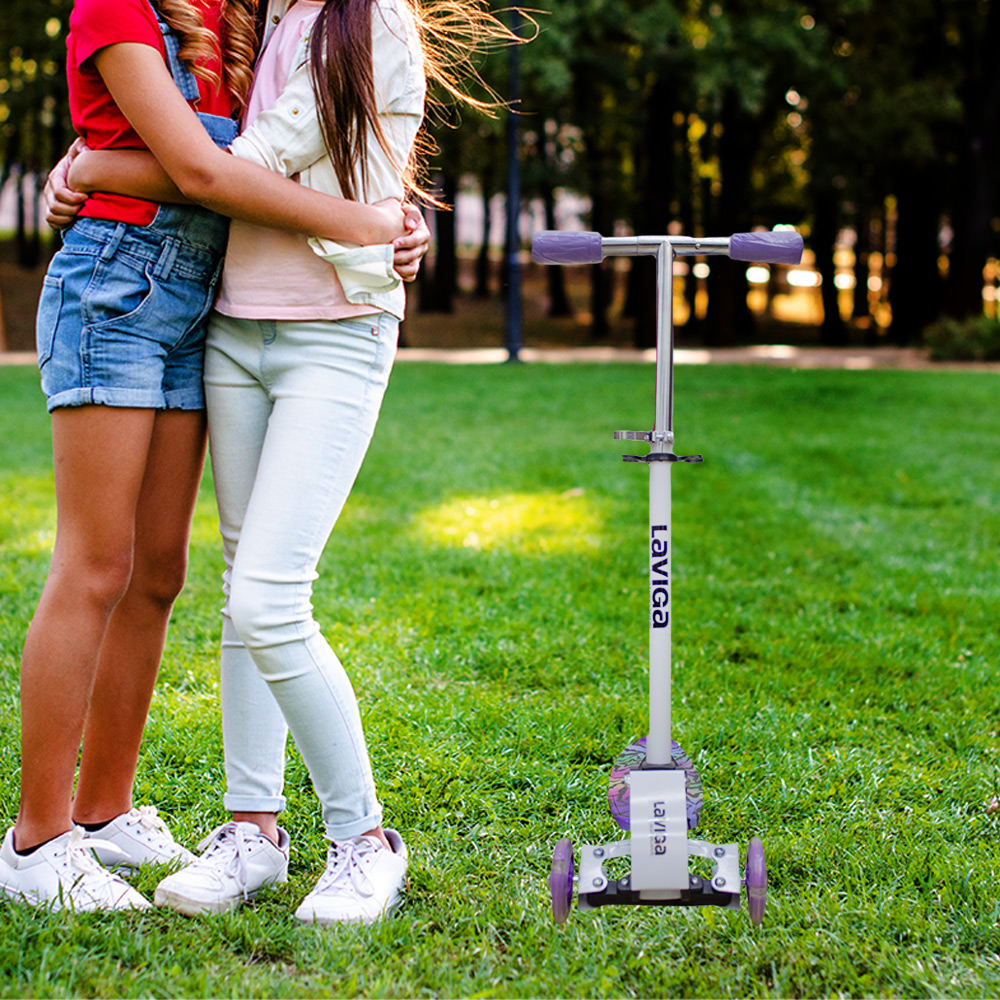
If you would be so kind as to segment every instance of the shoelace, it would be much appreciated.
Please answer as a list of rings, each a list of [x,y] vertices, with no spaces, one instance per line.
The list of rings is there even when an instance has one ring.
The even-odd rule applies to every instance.
[[[108,841],[88,836],[85,830],[80,827],[73,827],[66,845],[66,864],[72,870],[78,872],[82,875],[90,875],[99,874],[105,876],[110,880],[115,880],[115,876],[100,864],[92,853],[93,849],[100,848],[116,855],[125,856],[123,851],[115,845]]]
[[[219,827],[203,839],[197,849],[205,852],[195,865],[200,865],[212,858],[221,861],[225,858],[224,874],[231,875],[235,880],[244,899],[248,898],[248,887],[249,875],[247,861],[247,847],[243,829],[238,823],[227,823]],[[216,867],[214,862],[211,867]]]
[[[129,826],[137,826],[148,834],[160,834],[163,840],[173,844],[175,840],[164,822],[158,815],[156,807],[152,805],[144,805],[133,810],[127,822]]]
[[[360,896],[371,897],[374,893],[374,887],[362,868],[361,859],[379,849],[367,836],[354,839],[331,843],[328,855],[327,868],[316,887],[316,892],[343,891],[349,883]]]

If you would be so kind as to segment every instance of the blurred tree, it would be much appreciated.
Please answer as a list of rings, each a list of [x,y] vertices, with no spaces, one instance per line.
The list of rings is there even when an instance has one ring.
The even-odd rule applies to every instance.
[[[883,280],[889,281],[893,340],[909,343],[943,310],[960,317],[982,310],[982,273],[987,257],[995,251],[993,189],[998,179],[997,129],[1000,125],[1000,61],[995,57],[1000,38],[1000,6],[985,0],[820,0],[810,6],[830,48],[802,88],[810,106],[805,116],[810,137],[808,193],[818,225],[821,211],[853,222],[857,235],[855,315],[865,319],[868,273],[866,256],[873,219],[878,224],[885,204],[895,222],[894,233],[885,229]],[[947,296],[939,266],[946,220],[953,234],[949,256]],[[822,265],[835,226],[826,225],[812,240]],[[828,340],[835,324],[828,320],[823,327]]]
[[[686,188],[680,184],[685,162],[678,147],[686,140],[684,109],[691,107],[694,93],[693,51],[684,33],[681,13],[674,5],[654,4],[639,13],[636,35],[648,42],[633,47],[637,118],[632,133],[635,186],[630,214],[631,227],[637,232],[667,234],[672,220],[680,213]],[[633,343],[639,349],[654,346],[656,336],[656,273],[653,261],[636,259],[630,271],[626,312],[634,318]]]
[[[695,6],[700,10],[688,29],[698,50],[697,73],[699,112],[709,126],[702,139],[716,166],[710,177],[710,196],[702,212],[702,224],[707,233],[726,235],[789,220],[765,216],[760,211],[768,199],[760,184],[763,178],[770,184],[791,169],[787,154],[802,143],[795,125],[780,131],[781,146],[774,143],[775,130],[788,123],[786,95],[816,61],[817,41],[812,31],[813,24],[801,5],[780,0],[728,0]],[[745,269],[720,263],[712,266],[708,282],[708,311],[704,336],[708,344],[746,342],[754,325],[747,304]]]
[[[848,335],[838,309],[834,247],[846,226],[856,232],[853,325],[868,322],[869,253],[881,252],[897,340],[910,341],[940,309],[961,316],[982,309],[982,264],[996,249],[994,188],[999,180],[1000,62],[1000,0],[576,0],[570,5],[540,0],[539,35],[521,51],[523,197],[541,199],[551,226],[560,188],[590,199],[590,229],[722,234],[781,221],[803,225],[822,277],[825,342],[844,343]],[[18,251],[28,265],[41,254],[33,215],[33,179],[51,167],[70,137],[63,66],[66,25],[72,0],[3,0],[0,52],[0,180],[13,179],[19,192]],[[432,169],[449,191],[473,176],[485,202],[505,187],[503,122],[464,111],[461,122],[431,128],[441,147]],[[710,272],[707,316],[699,335],[712,344],[748,338],[751,327],[743,269],[719,261]],[[437,260],[423,290],[428,304],[447,309],[457,288],[452,220],[439,214]],[[635,319],[635,342],[645,347],[652,339],[652,272],[639,262],[630,274],[626,312]],[[607,334],[611,268],[594,266],[590,306],[593,338]],[[482,76],[502,98],[507,91],[507,56],[502,47],[481,63]],[[554,315],[569,311],[560,268],[548,268],[549,304]],[[478,294],[489,294],[488,233],[484,232],[476,283]]]
[[[17,237],[18,259],[23,266],[32,266],[38,262],[41,251],[35,194],[37,180],[48,171],[66,147],[71,130],[65,80],[65,37],[72,0],[4,0],[0,49],[0,186],[13,179],[17,193]]]
[[[997,138],[1000,122],[1000,6],[997,0],[954,0],[947,7],[951,16],[944,32],[944,40],[954,50],[958,72],[957,93],[962,109],[954,157],[955,168],[950,218],[954,234],[951,250],[947,310],[951,316],[962,317],[982,313],[983,270],[987,257],[996,252],[994,221],[996,202],[993,193],[1000,178],[1000,145]]]
[[[942,40],[939,0],[879,0],[835,0],[813,6],[830,53],[802,86],[808,102],[810,192],[816,207],[813,240],[824,285],[831,285],[825,301],[824,341],[842,343],[843,336],[833,283],[832,248],[841,224],[849,220],[855,225],[859,258],[855,278],[860,287],[855,303],[863,307],[868,278],[866,255],[870,213],[889,199],[897,221],[894,244],[884,246],[883,280],[889,279],[895,339],[907,343],[938,313],[941,303],[938,242],[947,180],[948,137],[960,110],[954,92],[954,59]]]

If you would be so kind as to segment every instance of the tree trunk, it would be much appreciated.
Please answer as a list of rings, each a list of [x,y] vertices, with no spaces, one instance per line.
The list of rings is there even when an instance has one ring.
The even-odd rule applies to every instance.
[[[20,267],[31,270],[37,267],[41,258],[41,247],[37,195],[37,189],[33,175],[23,168],[17,178],[16,217],[16,235],[17,261]],[[31,192],[27,191],[29,178],[31,178]]]
[[[566,317],[572,315],[573,311],[566,291],[565,274],[565,268],[557,266],[550,266],[545,268],[548,292],[548,305],[547,316],[552,317]],[[552,230],[556,229],[555,200],[554,188],[550,184],[546,184],[543,193],[544,209],[547,229]]]
[[[852,319],[862,329],[868,330],[871,325],[871,319],[869,303],[869,286],[870,270],[869,259],[872,248],[871,231],[872,222],[870,209],[863,205],[858,210],[856,222],[856,241],[854,251],[854,279]]]
[[[608,311],[611,301],[611,270],[602,263],[590,266],[591,284],[590,309],[591,313],[591,340],[605,340],[610,335],[610,327],[608,319]],[[610,209],[600,191],[595,190],[592,199],[591,222],[595,230],[602,235],[609,235],[613,225]]]
[[[452,313],[454,308],[453,298],[457,288],[457,264],[454,209],[447,211],[438,211],[435,216],[436,228],[436,248],[433,271],[426,286],[426,294],[421,301],[422,311],[431,312]],[[449,173],[443,173],[442,178],[442,200],[450,206],[454,206],[457,189],[457,178]]]
[[[940,200],[941,183],[933,169],[909,170],[896,183],[897,202],[896,263],[893,269],[890,296],[893,317],[891,331],[893,341],[901,345],[918,342],[921,331],[939,316],[942,302],[940,274],[938,264],[941,209]],[[982,309],[982,281],[980,264],[979,308]]]
[[[595,111],[601,105],[601,96],[597,80],[591,66],[584,64],[573,67],[573,101],[577,119],[581,124],[585,150],[584,157],[588,193],[591,199],[590,229],[604,236],[612,235],[614,216],[612,205],[610,166],[611,156],[607,147],[607,140],[600,130],[605,123]],[[590,285],[591,340],[603,340],[609,335],[608,309],[610,304],[610,270],[601,264],[595,264],[590,267]]]
[[[667,234],[670,218],[670,205],[675,186],[674,142],[676,127],[673,122],[672,100],[673,81],[662,76],[651,88],[646,104],[645,126],[634,154],[642,178],[641,203],[632,224],[637,234]],[[633,344],[638,349],[645,349],[656,345],[656,278],[655,267],[646,266],[647,262],[634,259],[629,274],[627,314],[633,317]]]
[[[483,177],[482,200],[484,218],[482,240],[479,252],[476,260],[474,297],[481,299],[487,299],[490,295],[490,259],[491,209],[491,193]]]
[[[823,318],[821,328],[821,341],[826,346],[844,346],[847,342],[846,330],[839,310],[838,293],[835,282],[834,248],[838,230],[838,199],[833,189],[828,187],[817,194],[815,208],[815,219],[812,243],[821,280],[820,290],[823,308]]]
[[[750,220],[746,210],[750,202],[751,172],[759,135],[758,123],[740,112],[738,95],[728,91],[723,100],[720,119],[723,130],[718,144],[722,186],[713,223],[717,230],[704,234],[708,236],[725,236],[750,229]],[[708,309],[706,320],[706,342],[714,347],[749,341],[753,328],[752,316],[747,303],[747,285],[744,265],[713,257],[710,261]]]
[[[696,193],[694,173],[694,166],[691,159],[688,143],[681,143],[682,168],[686,181],[683,186],[680,214],[683,234],[690,236],[699,235],[696,217]],[[687,258],[684,262],[688,273],[680,279],[683,283],[682,293],[686,301],[688,312],[688,318],[685,325],[685,333],[688,338],[697,339],[703,336],[704,324],[696,315],[697,282],[690,271],[691,259]]]

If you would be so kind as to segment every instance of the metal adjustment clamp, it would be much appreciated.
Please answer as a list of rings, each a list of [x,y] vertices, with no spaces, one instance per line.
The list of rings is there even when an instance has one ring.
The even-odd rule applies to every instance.
[[[642,432],[630,431],[616,431],[612,434],[615,440],[624,440],[643,441],[649,443],[672,445],[674,440],[674,436],[672,432],[655,430]]]
[[[674,437],[672,432],[651,431],[647,432],[623,431],[614,431],[614,440],[644,441],[651,445],[658,444],[664,444],[668,447],[672,446]],[[645,456],[631,455],[623,455],[622,459],[626,462],[640,462],[648,464],[654,462],[676,462],[699,463],[704,461],[702,455],[684,456],[678,456],[668,451],[657,451]]]

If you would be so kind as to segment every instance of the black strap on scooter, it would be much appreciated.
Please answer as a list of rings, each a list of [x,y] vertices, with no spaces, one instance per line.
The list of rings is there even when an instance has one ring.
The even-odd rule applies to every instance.
[[[670,453],[661,452],[657,453],[651,453],[645,456],[637,455],[623,455],[622,458],[624,462],[640,462],[644,463],[661,462],[673,462],[702,463],[704,460],[702,455],[680,456]]]

